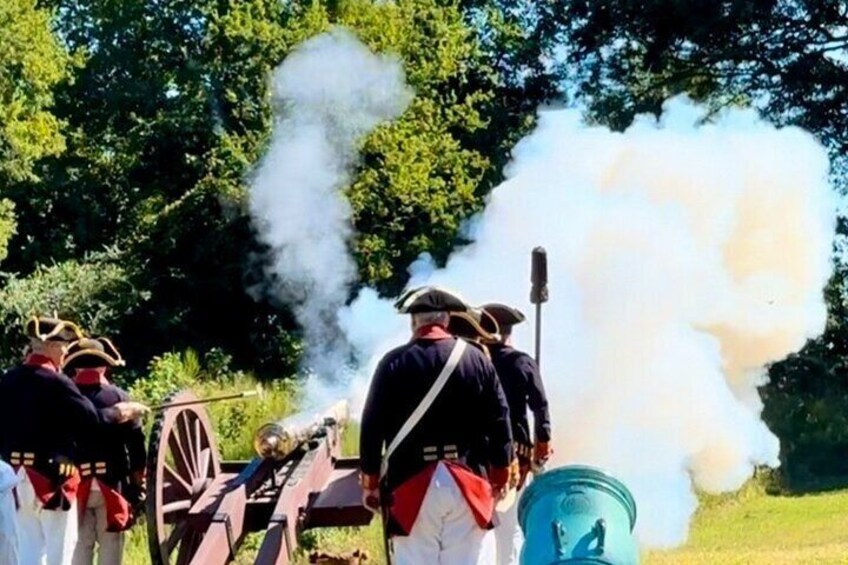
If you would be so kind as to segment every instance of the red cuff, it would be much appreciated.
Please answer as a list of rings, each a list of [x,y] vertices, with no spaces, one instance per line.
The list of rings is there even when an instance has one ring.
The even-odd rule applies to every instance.
[[[360,472],[359,477],[360,482],[360,486],[365,490],[377,490],[379,486],[379,475],[373,474],[367,474]]]
[[[509,482],[511,471],[511,467],[495,468],[490,468],[488,478],[493,487],[497,488],[506,486]]]
[[[534,449],[534,460],[539,461],[546,460],[553,452],[548,442],[536,442]]]

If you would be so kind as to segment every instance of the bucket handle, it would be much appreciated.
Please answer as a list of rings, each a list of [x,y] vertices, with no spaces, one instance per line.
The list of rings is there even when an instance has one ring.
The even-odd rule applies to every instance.
[[[603,554],[605,549],[606,526],[606,522],[603,518],[599,518],[596,522],[593,529],[593,533],[597,540],[597,550],[599,554]]]
[[[561,559],[567,557],[568,542],[566,529],[564,524],[560,520],[556,520],[552,523],[554,542],[557,549],[558,558]]]

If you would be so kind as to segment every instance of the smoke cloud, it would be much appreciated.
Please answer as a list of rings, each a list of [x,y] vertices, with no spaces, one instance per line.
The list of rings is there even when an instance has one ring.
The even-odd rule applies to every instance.
[[[358,141],[381,123],[398,117],[413,99],[413,92],[407,84],[400,60],[396,56],[376,55],[344,29],[337,28],[302,43],[276,69],[273,80],[276,121],[271,144],[255,174],[250,195],[250,210],[261,239],[271,248],[272,260],[268,274],[276,297],[290,305],[304,333],[306,349],[305,367],[315,375],[329,378],[349,363],[350,350],[337,324],[336,315],[347,299],[350,286],[356,279],[356,266],[349,252],[348,241],[352,234],[351,210],[343,192],[350,182],[352,169],[356,165]]]
[[[644,547],[668,547],[684,543],[697,502],[693,486],[712,492],[737,490],[752,475],[755,465],[778,465],[779,442],[760,419],[762,404],[756,387],[764,383],[765,366],[798,349],[823,330],[827,313],[822,290],[830,273],[835,204],[827,181],[828,161],[824,150],[807,132],[793,128],[776,129],[747,111],[731,111],[704,125],[701,109],[682,98],[669,101],[660,120],[642,116],[624,134],[584,125],[576,110],[541,111],[537,129],[516,146],[503,184],[494,190],[484,212],[468,226],[475,243],[454,254],[444,269],[436,269],[425,255],[411,267],[411,285],[438,284],[458,289],[473,305],[496,300],[522,307],[532,320],[529,301],[530,249],[541,244],[548,250],[551,300],[544,306],[541,366],[552,409],[556,464],[591,464],[607,470],[630,486],[639,507],[638,537]],[[377,359],[391,347],[408,339],[407,320],[392,311],[391,304],[368,289],[340,313],[340,323],[368,370],[347,394],[361,399]],[[516,328],[517,346],[532,351],[532,322]]]

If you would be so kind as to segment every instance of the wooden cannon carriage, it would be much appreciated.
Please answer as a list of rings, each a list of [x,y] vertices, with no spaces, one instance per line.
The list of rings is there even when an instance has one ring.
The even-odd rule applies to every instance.
[[[176,564],[216,565],[233,561],[246,533],[265,531],[255,563],[285,565],[291,561],[299,533],[308,528],[368,525],[373,514],[362,506],[357,474],[358,458],[341,458],[340,449],[342,427],[347,417],[347,405],[341,403],[316,416],[301,414],[262,427],[256,432],[255,445],[258,455],[252,461],[221,461],[207,413],[192,393],[185,391],[171,397],[168,404],[177,405],[158,414],[151,434],[148,461],[148,496],[146,509],[151,562],[155,565]]]

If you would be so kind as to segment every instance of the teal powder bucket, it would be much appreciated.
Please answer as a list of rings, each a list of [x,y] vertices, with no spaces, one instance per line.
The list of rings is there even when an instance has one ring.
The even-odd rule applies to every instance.
[[[566,466],[542,473],[534,479],[520,498],[518,511],[519,521],[525,537],[520,559],[521,565],[636,565],[639,561],[638,547],[632,534],[636,521],[636,504],[629,490],[617,479],[595,468],[584,466]]]

